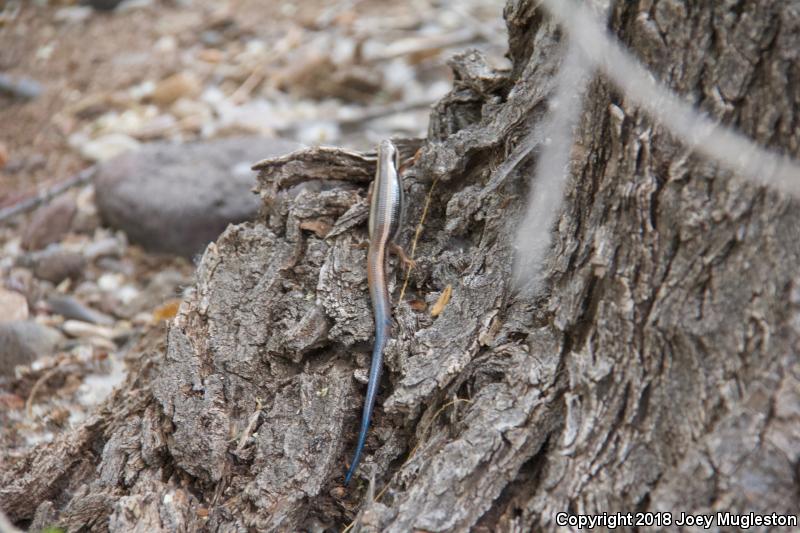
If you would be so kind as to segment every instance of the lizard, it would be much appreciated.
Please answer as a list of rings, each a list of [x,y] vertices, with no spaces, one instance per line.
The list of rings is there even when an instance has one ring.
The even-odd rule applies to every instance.
[[[391,303],[385,276],[387,249],[391,249],[397,253],[405,263],[413,265],[413,261],[407,258],[400,247],[395,244],[394,240],[402,226],[405,213],[403,191],[399,169],[400,163],[399,150],[391,140],[384,140],[378,145],[376,176],[371,188],[368,224],[369,242],[367,257],[367,277],[375,325],[375,338],[372,353],[367,389],[356,450],[345,480],[345,485],[348,485],[360,461],[365,443],[378,390],[382,369],[383,351],[391,335]]]

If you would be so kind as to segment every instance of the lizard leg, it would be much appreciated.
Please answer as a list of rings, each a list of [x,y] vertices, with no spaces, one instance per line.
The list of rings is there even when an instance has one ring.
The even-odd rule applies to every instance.
[[[402,247],[393,242],[392,241],[389,245],[390,250],[396,254],[400,259],[406,267],[410,269],[416,266],[416,262],[412,259],[407,256],[404,251]]]
[[[369,184],[367,194],[367,205],[371,205],[372,201],[373,193],[375,182],[376,181],[371,181]]]

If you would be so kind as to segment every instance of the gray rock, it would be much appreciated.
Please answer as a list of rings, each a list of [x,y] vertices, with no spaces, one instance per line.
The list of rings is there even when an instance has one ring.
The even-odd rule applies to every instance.
[[[69,196],[63,196],[40,208],[34,214],[30,222],[24,230],[21,244],[26,250],[37,250],[60,240],[69,230],[76,211],[75,200]]]
[[[11,321],[0,323],[0,376],[13,376],[15,366],[28,364],[38,357],[52,354],[58,345],[63,340],[63,336],[56,330],[32,321]]]
[[[87,4],[96,10],[105,11],[110,11],[116,8],[123,0],[85,0],[84,3]]]
[[[68,251],[56,246],[51,246],[44,250],[28,254],[20,259],[20,264],[25,267],[30,268],[36,278],[57,284],[67,278],[76,279],[80,277],[85,269],[86,263],[84,258],[80,253]]]
[[[40,96],[43,91],[42,85],[37,81],[27,78],[10,76],[6,74],[0,73],[0,94],[7,95],[20,100],[31,100]]]
[[[131,240],[152,251],[189,257],[201,251],[223,231],[228,224],[252,219],[258,213],[259,201],[251,191],[255,183],[255,175],[248,169],[251,164],[263,158],[287,153],[298,148],[298,144],[285,140],[254,137],[239,137],[206,142],[183,144],[153,143],[136,152],[122,155],[102,164],[96,177],[96,199],[101,216],[108,225],[125,231]]]
[[[52,312],[60,315],[66,318],[101,325],[111,325],[115,322],[112,317],[85,305],[73,297],[66,295],[55,295],[50,297],[47,301]]]
[[[19,292],[7,290],[0,286],[0,322],[4,321],[19,320],[24,320],[28,318],[29,314],[28,302],[25,296]]]

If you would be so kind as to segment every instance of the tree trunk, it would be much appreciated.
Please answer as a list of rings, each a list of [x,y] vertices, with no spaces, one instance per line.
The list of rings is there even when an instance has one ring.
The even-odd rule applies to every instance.
[[[169,330],[165,347],[147,339],[140,365],[92,420],[0,471],[0,506],[18,526],[60,524],[71,531],[249,531],[340,529],[353,521],[367,531],[554,531],[558,514],[663,512],[712,513],[796,513],[800,476],[800,286],[797,200],[731,176],[690,151],[599,76],[588,84],[572,150],[571,173],[543,267],[541,289],[532,296],[516,292],[510,283],[517,230],[539,150],[510,165],[545,114],[567,40],[537,1],[511,0],[505,10],[510,36],[511,72],[495,72],[474,52],[454,59],[455,88],[432,112],[429,136],[406,176],[409,222],[399,241],[408,243],[426,210],[408,287],[400,301],[405,271],[393,261],[388,273],[395,318],[379,400],[362,465],[349,489],[341,485],[356,439],[373,328],[366,287],[366,187],[375,166],[371,157],[339,150],[315,149],[259,164],[264,213],[259,222],[230,227],[204,254],[195,285]],[[717,2],[648,0],[616,3],[607,14],[608,28],[665,84],[715,118],[775,151],[800,157],[800,8],[796,2],[752,0]],[[449,286],[453,296],[436,318],[428,311]]]

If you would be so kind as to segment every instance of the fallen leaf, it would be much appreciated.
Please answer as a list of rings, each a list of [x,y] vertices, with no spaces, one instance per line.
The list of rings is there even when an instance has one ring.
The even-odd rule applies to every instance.
[[[153,321],[158,323],[165,320],[170,320],[176,316],[180,306],[181,300],[177,299],[172,299],[158,307],[153,312]]]
[[[449,302],[452,294],[452,285],[448,284],[441,294],[436,302],[433,306],[431,310],[431,316],[436,317],[440,315],[446,306]]]
[[[199,94],[202,88],[198,79],[192,74],[188,72],[180,72],[162,80],[157,84],[150,98],[156,104],[163,107],[171,104],[182,97],[193,97]]]
[[[426,310],[427,306],[427,305],[423,300],[415,299],[413,300],[408,301],[408,305],[415,311],[421,312]]]

